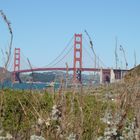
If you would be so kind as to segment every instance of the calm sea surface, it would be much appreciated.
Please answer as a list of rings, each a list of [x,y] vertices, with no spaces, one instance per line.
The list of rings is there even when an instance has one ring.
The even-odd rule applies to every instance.
[[[41,90],[47,88],[49,85],[49,83],[17,83],[7,82],[2,83],[4,84],[0,84],[0,88],[3,88],[1,87],[6,88],[15,89],[24,90],[28,90],[32,89]],[[60,85],[57,83],[54,85],[55,89],[59,88]]]

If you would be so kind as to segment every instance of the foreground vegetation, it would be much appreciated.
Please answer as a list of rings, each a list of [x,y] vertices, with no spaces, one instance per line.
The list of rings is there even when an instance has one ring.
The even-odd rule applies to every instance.
[[[130,92],[120,85],[118,83],[117,85],[103,86],[97,88],[83,89],[79,89],[71,91],[62,91],[58,93],[49,93],[46,91],[17,91],[5,89],[0,91],[0,125],[2,132],[0,135],[6,136],[8,132],[11,136],[11,139],[25,139],[29,140],[31,136],[39,136],[46,139],[53,140],[65,139],[72,140],[77,140],[75,139],[84,140],[88,140],[105,139],[104,133],[109,126],[109,128],[113,127],[118,136],[114,137],[111,131],[111,139],[116,138],[123,135],[124,128],[134,122],[135,114],[135,110],[133,105],[129,103],[130,97],[126,98],[125,92]],[[117,94],[122,92],[124,94]]]
[[[60,116],[61,120],[54,120],[49,122],[48,126],[43,126],[43,132],[40,133],[42,133],[44,137],[50,137],[48,138],[56,137],[57,133],[55,133],[56,126],[60,126],[62,130],[61,134],[67,135],[71,133],[79,134],[81,136],[86,139],[90,139],[94,134],[99,135],[103,133],[105,126],[106,125],[102,123],[100,119],[103,115],[105,111],[108,107],[109,102],[105,102],[97,101],[96,97],[92,95],[84,95],[82,96],[78,94],[73,95],[73,93],[68,93],[61,95],[56,95],[58,94],[53,95],[49,93],[45,92],[41,93],[36,92],[18,91],[4,90],[6,91],[1,91],[1,102],[0,100],[1,106],[1,124],[3,128],[6,132],[8,132],[14,136],[15,137],[22,136],[25,138],[29,139],[28,137],[33,133],[36,131],[33,126],[35,126],[39,118],[46,122],[47,122],[50,117],[51,119],[51,114],[52,108],[55,104],[58,107],[60,112],[61,112]],[[110,109],[114,111],[115,111],[115,107],[113,103],[111,103]]]

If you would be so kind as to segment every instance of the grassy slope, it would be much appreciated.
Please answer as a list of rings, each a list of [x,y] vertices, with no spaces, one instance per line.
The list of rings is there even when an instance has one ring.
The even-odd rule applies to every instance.
[[[61,106],[62,117],[62,121],[56,123],[62,127],[63,134],[67,136],[72,132],[78,134],[81,139],[92,139],[92,136],[97,137],[103,134],[106,124],[103,123],[100,118],[102,118],[107,110],[111,110],[112,114],[116,112],[118,108],[118,104],[110,99],[105,99],[103,94],[107,93],[112,90],[112,94],[115,94],[111,87],[109,90],[104,87],[94,91],[94,94],[87,90],[87,94],[83,93],[82,97],[79,93],[66,93],[65,96],[57,95],[52,95],[45,92],[41,93],[34,92],[32,93],[25,91],[11,91],[9,90],[1,91],[1,96],[0,100],[1,106],[1,120],[3,127],[6,132],[10,132],[15,137],[18,135],[29,138],[30,135],[34,133],[34,129],[33,127],[36,123],[38,118],[42,118],[46,121],[50,116],[52,108],[54,104]],[[55,135],[54,129],[52,123],[51,128],[46,128],[48,127],[43,128],[43,135],[44,137],[53,139],[52,136]],[[130,112],[129,116],[131,119],[132,113]],[[99,92],[97,91],[101,92],[99,94],[95,94]]]

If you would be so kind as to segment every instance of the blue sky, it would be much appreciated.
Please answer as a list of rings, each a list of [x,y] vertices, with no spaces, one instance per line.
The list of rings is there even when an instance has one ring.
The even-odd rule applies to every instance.
[[[29,58],[32,64],[39,67],[47,65],[50,62],[63,50],[75,32],[76,33],[82,33],[86,37],[84,30],[86,29],[90,35],[94,44],[97,55],[99,55],[106,65],[110,67],[115,67],[114,48],[115,50],[115,37],[118,36],[118,48],[120,44],[124,47],[129,67],[132,67],[134,64],[134,48],[137,56],[137,64],[140,64],[140,55],[139,57],[140,47],[140,1],[138,0],[68,0],[4,0],[0,0],[0,9],[2,9],[8,18],[11,22],[13,30],[14,36],[14,40],[13,47],[20,47],[24,55]],[[8,43],[7,33],[4,31],[5,27],[1,21],[0,32],[0,49]],[[123,68],[124,66],[124,60],[122,56],[120,51],[118,51],[119,58],[123,61]],[[119,62],[120,67],[122,62]],[[5,38],[5,41],[1,40]]]

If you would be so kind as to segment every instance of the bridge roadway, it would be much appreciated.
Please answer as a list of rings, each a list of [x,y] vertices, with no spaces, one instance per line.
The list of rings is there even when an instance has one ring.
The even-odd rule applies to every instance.
[[[66,70],[70,71],[74,71],[74,68],[67,68],[69,69],[65,68],[33,68],[31,69],[25,69],[16,71],[14,72],[13,70],[13,73],[25,73],[32,72],[35,71],[33,72],[38,71],[68,71]],[[93,72],[98,72],[102,69],[100,68],[80,68],[82,69],[78,68],[82,71],[93,71],[91,72],[95,71]],[[101,70],[107,71],[112,70],[110,68],[106,68],[105,70],[104,68]],[[129,71],[128,70],[114,69],[113,70],[125,71]]]

